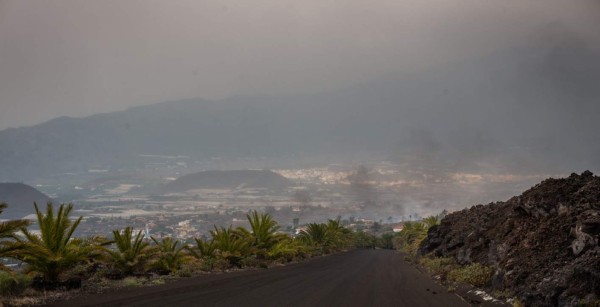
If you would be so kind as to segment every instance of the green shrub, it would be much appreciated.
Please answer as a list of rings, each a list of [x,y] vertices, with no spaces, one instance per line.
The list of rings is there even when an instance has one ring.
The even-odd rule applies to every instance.
[[[198,259],[194,258],[190,258],[189,260],[183,263],[181,269],[176,272],[175,273],[176,276],[183,277],[191,277],[197,272],[207,271],[205,261]]]
[[[404,228],[401,232],[397,234],[393,240],[393,246],[397,249],[407,254],[411,257],[415,257],[422,241],[427,237],[428,226],[424,223],[416,222],[408,222],[404,224]]]
[[[454,269],[448,273],[448,278],[453,281],[462,282],[470,284],[474,286],[481,287],[489,284],[494,273],[494,268],[489,266],[485,266],[478,263],[474,263],[469,265],[464,266]]]
[[[23,292],[27,288],[31,285],[32,279],[28,276],[23,274],[15,273],[11,273],[3,271],[0,271],[0,295],[2,296],[17,295]]]
[[[207,265],[209,265],[211,271],[212,270],[221,271],[225,271],[231,269],[233,266],[229,259],[220,257],[213,259],[209,262],[207,260]]]
[[[43,277],[45,282],[49,284],[56,283],[59,279],[60,275],[69,270],[74,266],[80,263],[87,262],[94,258],[98,258],[93,245],[85,244],[83,240],[77,238],[73,238],[73,234],[83,217],[81,217],[71,222],[70,215],[73,208],[72,204],[61,204],[55,213],[52,203],[48,203],[45,214],[39,210],[38,206],[34,203],[38,224],[40,228],[40,233],[39,235],[22,228],[23,238],[19,238],[20,250],[16,258],[21,260],[27,264],[26,271],[40,273]]]
[[[110,248],[106,246],[103,246],[104,256],[105,260],[114,270],[119,271],[126,275],[130,275],[143,272],[146,264],[152,255],[149,243],[145,242],[142,231],[134,232],[132,227],[126,227],[123,231],[117,230],[113,230],[113,240],[106,243],[104,245],[114,244],[116,248]]]
[[[365,232],[359,231],[358,232],[352,233],[352,237],[353,241],[355,247],[360,248],[374,248],[377,244],[377,238],[373,235]]]
[[[432,258],[428,257],[424,257],[419,260],[419,263],[427,269],[431,273],[435,275],[440,275],[444,279],[446,278],[450,271],[454,270],[458,266],[453,258],[441,257]]]
[[[384,233],[379,240],[378,244],[379,246],[380,247],[386,249],[393,249],[394,247],[393,243],[394,235],[393,233]]]
[[[125,286],[130,287],[138,287],[143,285],[144,284],[142,279],[137,277],[127,277],[122,280],[122,284]]]
[[[180,269],[183,263],[190,260],[191,257],[187,256],[184,252],[185,246],[183,245],[179,246],[181,242],[178,240],[174,240],[169,237],[164,238],[160,241],[151,236],[151,239],[156,245],[153,252],[155,255],[154,259],[150,266],[152,268],[156,270],[168,273],[175,272]]]
[[[241,266],[245,268],[250,267],[259,267],[262,260],[257,257],[254,255],[244,257],[241,261]]]
[[[281,241],[276,244],[269,250],[268,255],[270,259],[275,260],[284,260],[284,262],[289,262],[294,260],[298,258],[304,258],[309,252],[309,247],[303,244],[300,240],[287,239]]]

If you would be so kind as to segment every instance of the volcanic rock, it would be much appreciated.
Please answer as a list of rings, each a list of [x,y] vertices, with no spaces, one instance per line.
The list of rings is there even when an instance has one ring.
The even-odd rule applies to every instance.
[[[520,298],[528,305],[538,306],[557,305],[566,306],[577,305],[582,299],[592,301],[600,298],[600,178],[587,171],[580,175],[575,174],[563,179],[548,179],[521,194],[506,201],[474,206],[470,208],[447,215],[439,226],[431,228],[419,251],[421,255],[432,253],[437,256],[452,257],[462,264],[476,262],[497,267],[491,285],[494,289],[512,293]]]

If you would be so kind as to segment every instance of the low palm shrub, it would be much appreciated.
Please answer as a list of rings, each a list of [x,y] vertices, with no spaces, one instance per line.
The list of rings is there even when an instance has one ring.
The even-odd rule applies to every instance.
[[[16,238],[15,233],[20,229],[26,227],[29,223],[28,221],[20,220],[13,220],[11,221],[0,222],[0,258],[4,258],[15,257],[17,253],[22,246],[20,244],[16,244],[15,240]],[[7,203],[0,203],[0,215],[7,207]],[[9,269],[0,262],[0,271],[6,271]]]
[[[155,255],[154,260],[150,267],[166,273],[175,272],[180,269],[183,263],[186,262],[189,256],[184,253],[185,246],[183,246],[179,240],[175,240],[169,237],[164,238],[160,241],[152,237],[151,236],[152,241],[156,244],[154,254]]]
[[[61,204],[55,214],[52,203],[47,203],[46,214],[41,213],[36,203],[34,204],[41,235],[36,235],[24,228],[21,228],[24,238],[17,239],[20,247],[17,257],[27,264],[26,272],[33,272],[41,274],[44,281],[50,284],[58,282],[61,274],[67,271],[74,266],[80,263],[89,261],[98,255],[93,246],[84,244],[82,239],[72,238],[73,233],[81,221],[82,216],[72,222],[69,218],[73,205],[71,204]]]
[[[210,233],[212,238],[212,244],[214,244],[214,252],[217,257],[228,261],[231,266],[241,267],[241,261],[248,253],[250,245],[249,242],[242,237],[231,228],[231,226],[227,228],[223,227],[218,228],[216,225]]]
[[[12,273],[4,271],[0,271],[0,296],[11,296],[18,295],[28,288],[32,283],[32,278],[24,274],[16,273]]]
[[[287,236],[283,234],[278,234],[276,233],[279,228],[278,224],[269,214],[261,214],[259,215],[257,211],[253,211],[251,214],[247,214],[246,216],[250,225],[250,232],[243,228],[239,229],[250,241],[250,246],[260,249],[267,250],[272,247]]]
[[[190,254],[188,254],[187,260],[183,262],[180,269],[173,273],[177,276],[182,277],[189,277],[193,276],[197,273],[205,271],[209,271],[206,264],[204,260],[196,258]]]
[[[310,254],[309,248],[299,240],[296,240],[289,238],[284,239],[286,240],[282,240],[276,244],[268,251],[268,255],[270,259],[279,260],[285,260],[285,262],[289,262],[299,258],[307,258]]]
[[[105,261],[114,269],[118,270],[115,277],[118,277],[118,273],[122,273],[124,275],[129,275],[143,273],[145,269],[145,265],[152,256],[149,249],[149,243],[145,242],[141,230],[134,235],[132,227],[126,227],[123,231],[115,230],[113,232],[113,240],[104,244],[103,248]],[[114,248],[109,247],[114,244]]]
[[[327,232],[327,224],[312,223],[308,224],[306,229],[301,231],[298,237],[301,241],[307,244],[320,245],[324,246],[329,244],[329,242],[332,238]]]
[[[210,259],[215,258],[216,254],[216,247],[212,240],[207,241],[198,238],[194,238],[195,242],[196,242],[196,246],[188,249],[191,255],[199,259]]]
[[[326,223],[314,223],[308,224],[306,229],[301,231],[297,238],[310,247],[317,248],[318,251],[325,254],[349,248],[354,245],[355,240],[353,235],[347,228],[343,227],[339,220],[330,220]]]

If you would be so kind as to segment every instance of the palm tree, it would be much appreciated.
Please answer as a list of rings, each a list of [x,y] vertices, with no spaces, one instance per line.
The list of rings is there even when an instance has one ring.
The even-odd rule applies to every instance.
[[[210,231],[215,250],[215,253],[228,260],[230,264],[240,267],[242,258],[248,254],[249,242],[242,237],[240,237],[238,233],[233,230],[231,226],[227,228],[222,227],[218,228],[215,226],[213,231]]]
[[[148,242],[144,242],[143,234],[141,230],[134,236],[132,227],[126,227],[122,232],[118,230],[113,230],[113,240],[106,243],[105,246],[115,244],[116,249],[104,247],[107,262],[126,275],[129,275],[143,270],[146,263],[151,255],[147,251],[149,246]]]
[[[329,232],[333,233],[337,235],[346,235],[350,233],[350,230],[344,227],[341,222],[339,218],[334,220],[330,219],[328,221],[326,225]]]
[[[182,252],[186,246],[177,246],[181,244],[179,240],[174,240],[169,237],[164,238],[160,241],[151,236],[152,241],[156,244],[157,250],[156,260],[153,265],[156,268],[168,272],[174,272],[178,270],[181,266],[185,260],[185,255]]]
[[[432,227],[432,226],[440,224],[440,218],[439,220],[438,216],[430,216],[428,217],[423,219],[423,222],[426,226],[428,228]]]
[[[350,242],[349,236],[350,232],[347,228],[343,227],[339,219],[333,220],[329,219],[326,225],[326,233],[329,238],[328,241],[329,246],[333,247],[342,248],[347,246]]]
[[[19,249],[20,245],[15,242],[16,237],[15,234],[19,229],[27,226],[30,222],[23,220],[10,220],[12,221],[0,222],[0,258],[14,257]],[[0,215],[7,207],[7,203],[0,203]],[[0,263],[0,270],[8,271],[8,267]]]
[[[307,229],[300,232],[299,237],[302,241],[308,244],[321,245],[327,245],[331,237],[328,233],[326,224],[312,223],[307,225]]]
[[[216,248],[215,245],[212,240],[208,241],[204,241],[204,240],[197,238],[193,238],[196,242],[196,247],[194,248],[188,248],[188,251],[195,257],[199,259],[211,259],[215,257],[215,252]]]
[[[26,270],[41,273],[46,281],[53,282],[57,282],[61,274],[69,269],[75,264],[89,260],[95,257],[94,247],[90,245],[83,245],[81,240],[76,239],[72,239],[72,235],[82,219],[82,216],[73,222],[68,218],[73,207],[72,204],[61,204],[55,216],[52,203],[48,203],[45,216],[34,202],[34,205],[41,234],[39,236],[30,232],[24,226],[21,229],[25,239],[18,239],[21,249],[18,254],[20,259],[29,265]]]
[[[395,247],[411,254],[416,253],[420,243],[427,235],[427,226],[425,223],[417,222],[406,222],[404,225],[403,230],[398,234],[394,240]]]
[[[251,214],[247,214],[246,216],[250,224],[250,232],[243,228],[238,228],[238,231],[248,238],[252,247],[266,250],[270,248],[286,236],[282,234],[275,234],[279,227],[277,223],[270,215],[264,213],[259,215],[257,211],[253,211]]]
[[[314,223],[308,224],[307,229],[301,231],[298,237],[304,243],[318,248],[323,252],[328,253],[334,250],[344,248],[350,245],[352,238],[351,232],[349,230],[342,226],[340,220],[328,220],[328,223]]]

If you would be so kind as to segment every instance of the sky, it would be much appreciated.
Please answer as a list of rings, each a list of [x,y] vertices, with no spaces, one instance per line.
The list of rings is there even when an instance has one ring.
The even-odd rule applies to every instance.
[[[397,0],[314,0],[292,1],[269,0],[139,1],[80,1],[50,0],[42,1],[0,0],[0,129],[33,125],[61,116],[82,116],[125,109],[134,106],[193,97],[216,99],[240,95],[267,94],[271,95],[308,94],[346,87],[392,73],[411,73],[483,56],[501,49],[526,44],[532,32],[539,26],[558,21],[592,42],[600,42],[600,2],[596,0],[427,0],[419,1]]]

